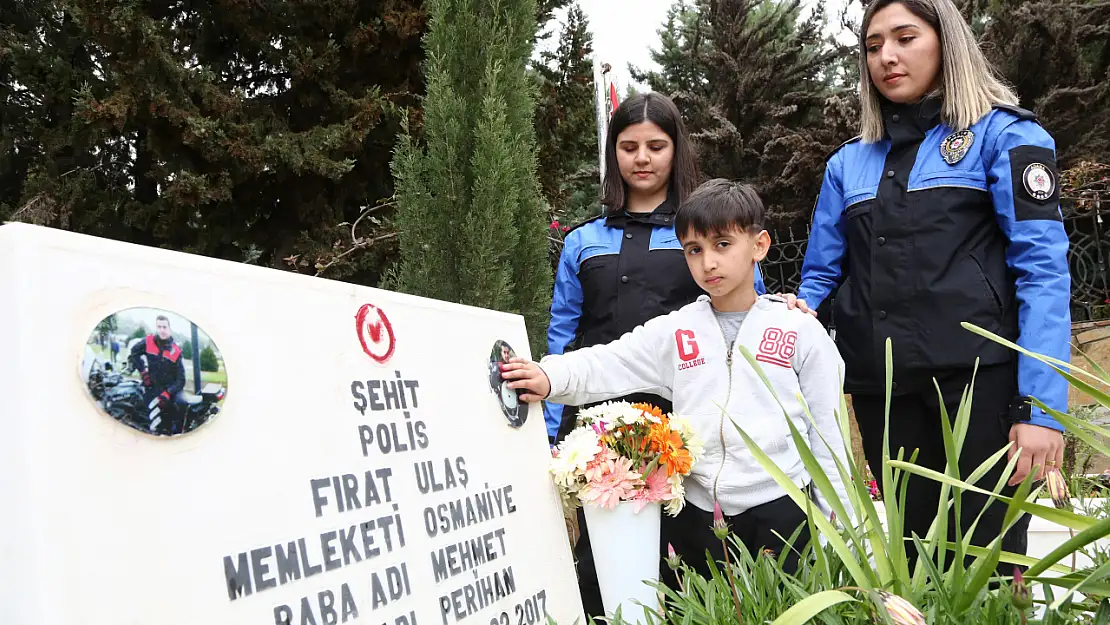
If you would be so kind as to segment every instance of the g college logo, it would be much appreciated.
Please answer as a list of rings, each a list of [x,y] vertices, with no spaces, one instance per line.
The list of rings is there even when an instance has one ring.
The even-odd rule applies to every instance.
[[[363,350],[372,359],[380,364],[385,364],[392,356],[395,350],[395,336],[391,324],[383,310],[371,304],[364,304],[358,311],[356,315],[356,331]]]
[[[697,344],[693,331],[680,329],[675,332],[676,345],[679,357],[682,361],[678,366],[679,371],[698,366],[704,364],[705,358],[699,358],[700,350]]]
[[[680,329],[675,332],[676,342],[679,356],[682,361],[689,361],[697,358],[700,352],[693,331]]]

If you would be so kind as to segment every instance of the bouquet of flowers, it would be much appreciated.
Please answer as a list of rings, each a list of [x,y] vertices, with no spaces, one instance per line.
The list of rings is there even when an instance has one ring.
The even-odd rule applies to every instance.
[[[687,420],[679,416],[662,414],[660,409],[649,404],[621,402],[608,403],[582,410],[578,416],[578,425],[553,452],[551,472],[564,504],[573,509],[587,504],[613,510],[621,502],[633,502],[637,513],[650,503],[662,503],[666,512],[674,517],[683,507],[685,493],[682,482],[702,454],[703,446]]]

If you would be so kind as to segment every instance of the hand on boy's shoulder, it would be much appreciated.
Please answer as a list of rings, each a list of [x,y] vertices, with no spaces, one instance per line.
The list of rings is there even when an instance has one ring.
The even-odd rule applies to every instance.
[[[784,295],[765,294],[761,296],[762,300],[770,302],[778,315],[782,315],[784,322],[792,325],[800,334],[800,338],[804,340],[809,337],[813,340],[827,341],[831,342],[831,338],[823,325],[812,312],[792,305]]]

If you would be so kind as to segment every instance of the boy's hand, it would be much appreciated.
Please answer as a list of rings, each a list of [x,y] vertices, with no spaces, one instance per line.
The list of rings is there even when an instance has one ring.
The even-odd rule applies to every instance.
[[[512,389],[521,389],[526,392],[519,396],[522,402],[531,403],[541,401],[549,395],[551,390],[549,378],[537,364],[519,357],[514,357],[507,363],[501,364],[501,375],[503,379],[512,381],[507,386]]]
[[[796,308],[802,311],[810,314],[815,317],[817,316],[817,312],[810,309],[805,300],[799,299],[793,294],[781,293],[777,295],[786,301],[787,307],[791,310]]]

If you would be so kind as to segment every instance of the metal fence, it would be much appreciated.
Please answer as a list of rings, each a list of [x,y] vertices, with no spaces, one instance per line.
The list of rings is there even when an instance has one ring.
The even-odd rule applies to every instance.
[[[1110,208],[1103,212],[1099,195],[1077,199],[1064,199],[1061,204],[1064,220],[1064,226],[1069,238],[1069,264],[1072,282],[1072,321],[1090,321],[1110,319],[1110,279],[1107,274],[1110,260],[1110,226],[1103,220],[1110,219]],[[769,293],[795,292],[801,283],[801,273],[809,232],[808,225],[798,225],[774,230],[771,234],[773,243],[766,259],[760,266]]]

